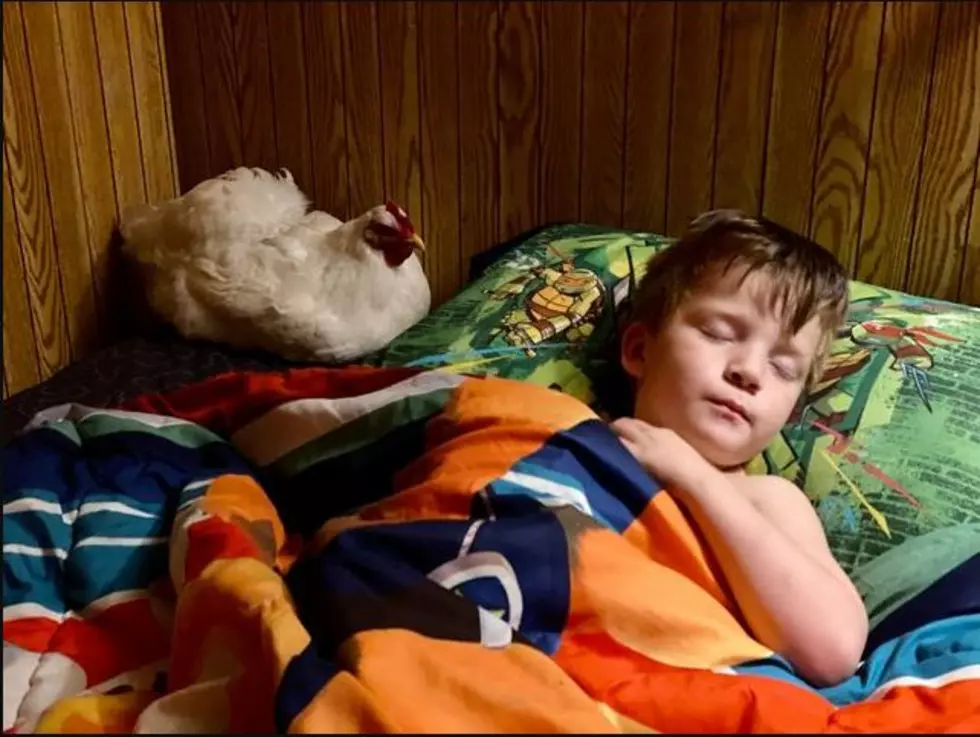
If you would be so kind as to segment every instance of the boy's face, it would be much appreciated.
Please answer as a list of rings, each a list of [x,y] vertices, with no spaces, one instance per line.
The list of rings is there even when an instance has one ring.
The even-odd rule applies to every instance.
[[[621,348],[623,367],[637,382],[634,416],[651,424],[673,429],[714,465],[726,468],[743,464],[767,446],[787,420],[805,384],[806,377],[819,349],[822,331],[818,317],[814,317],[795,335],[788,335],[769,304],[770,277],[756,271],[739,284],[742,271],[732,268],[726,275],[708,279],[697,291],[688,296],[655,335],[636,322],[626,330]]]

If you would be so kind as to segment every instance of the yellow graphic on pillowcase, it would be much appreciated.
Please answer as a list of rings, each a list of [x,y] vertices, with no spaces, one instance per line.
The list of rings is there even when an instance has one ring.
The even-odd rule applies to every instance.
[[[556,252],[562,260],[561,266],[540,266],[487,292],[492,300],[507,300],[521,293],[530,284],[539,278],[544,284],[534,289],[525,297],[522,307],[507,313],[500,326],[492,331],[491,335],[502,335],[507,343],[524,349],[529,358],[535,355],[534,346],[561,335],[570,343],[583,342],[594,332],[596,321],[603,309],[605,288],[599,276],[591,270],[579,268]]]

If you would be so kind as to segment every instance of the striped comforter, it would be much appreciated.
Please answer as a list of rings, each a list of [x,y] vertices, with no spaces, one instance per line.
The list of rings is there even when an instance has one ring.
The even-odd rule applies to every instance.
[[[897,607],[854,677],[831,689],[815,690],[744,630],[706,551],[669,495],[660,490],[587,407],[568,397],[526,384],[407,369],[353,369],[227,374],[164,396],[144,396],[114,411],[68,405],[47,410],[3,450],[4,729],[13,732],[296,732],[977,731],[980,727],[980,554],[974,556]]]

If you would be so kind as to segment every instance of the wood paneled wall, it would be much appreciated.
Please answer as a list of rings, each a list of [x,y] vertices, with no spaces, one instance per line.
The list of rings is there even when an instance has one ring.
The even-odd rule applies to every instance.
[[[131,203],[173,197],[177,185],[158,4],[151,2],[3,2],[3,393],[13,393],[43,380],[72,360],[110,339],[121,320],[113,307],[111,238],[120,212]]]
[[[389,197],[406,206],[431,247],[427,265],[437,301],[451,296],[463,281],[470,256],[519,232],[552,221],[584,221],[678,233],[692,215],[713,206],[738,206],[807,233],[836,252],[858,279],[980,305],[980,200],[977,171],[980,145],[980,3],[886,2],[467,2],[4,3],[3,349],[5,393],[36,383],[112,335],[120,320],[112,305],[111,236],[119,213],[130,203],[171,197],[179,169],[182,190],[238,164],[290,168],[319,208],[348,218]]]
[[[238,164],[290,168],[320,208],[347,218],[390,196],[408,209],[431,247],[427,265],[438,300],[450,296],[461,284],[470,254],[534,226],[552,221],[577,220],[678,233],[690,217],[711,206],[734,206],[764,214],[831,247],[857,278],[925,294],[980,304],[980,197],[976,196],[980,108],[980,4],[913,2],[469,2],[167,3],[163,12],[182,188]]]

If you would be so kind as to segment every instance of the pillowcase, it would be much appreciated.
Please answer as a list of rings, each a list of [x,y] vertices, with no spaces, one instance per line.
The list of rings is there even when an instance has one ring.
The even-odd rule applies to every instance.
[[[670,240],[660,235],[584,225],[564,225],[543,228],[511,248],[483,270],[483,274],[453,298],[392,342],[371,362],[391,366],[422,366],[465,373],[523,380],[559,389],[596,406],[595,380],[618,367],[617,310],[624,308],[631,289],[631,263],[635,272],[659,249],[666,247]]]
[[[800,403],[784,429],[764,453],[750,464],[750,472],[784,475],[805,491],[823,522],[833,553],[866,595],[876,597],[883,612],[902,591],[889,589],[894,571],[910,565],[899,552],[876,566],[870,565],[889,550],[939,530],[965,526],[961,533],[929,537],[913,557],[924,581],[965,555],[980,515],[980,310],[851,282],[851,306],[845,327],[840,331],[822,380]],[[384,365],[414,365],[525,380],[569,392],[604,413],[622,409],[628,386],[618,368],[617,316],[626,307],[631,285],[640,278],[651,255],[671,242],[660,235],[579,225],[545,228],[510,250],[462,292],[396,340],[378,358]]]

